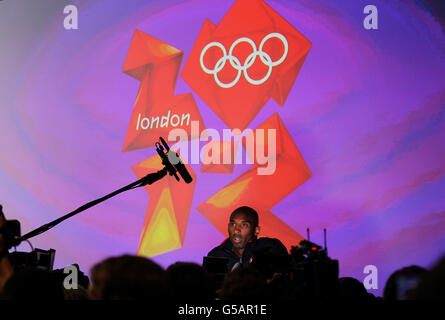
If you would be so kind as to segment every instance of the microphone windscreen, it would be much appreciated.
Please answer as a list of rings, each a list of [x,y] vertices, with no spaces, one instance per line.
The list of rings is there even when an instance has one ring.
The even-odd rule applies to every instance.
[[[182,162],[179,162],[179,163],[175,165],[175,167],[183,179],[187,184],[191,182],[193,180],[191,176],[187,170],[185,166]]]
[[[171,150],[169,150],[168,155],[168,159],[170,162],[175,168],[182,178],[187,184],[193,181],[192,177],[191,176],[182,162],[177,153]]]

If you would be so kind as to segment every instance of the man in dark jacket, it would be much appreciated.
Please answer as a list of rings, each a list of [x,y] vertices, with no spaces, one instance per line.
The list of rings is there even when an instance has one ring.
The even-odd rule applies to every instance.
[[[273,256],[288,256],[287,248],[277,239],[264,237],[262,238],[257,238],[260,231],[258,216],[257,212],[249,207],[245,206],[237,209],[231,214],[228,229],[229,238],[225,240],[222,244],[209,252],[207,256],[216,257],[229,258],[228,271],[232,271],[238,267],[251,265],[258,254]]]

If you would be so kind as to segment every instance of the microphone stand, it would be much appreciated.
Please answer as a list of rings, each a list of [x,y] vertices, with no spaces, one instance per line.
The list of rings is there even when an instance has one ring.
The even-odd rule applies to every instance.
[[[168,173],[172,176],[174,171],[170,170],[169,166],[166,165],[164,168],[156,172],[147,174],[146,176],[132,183],[109,194],[101,198],[89,202],[75,210],[57,219],[34,230],[24,235],[18,239],[20,242],[45,232],[52,228],[63,221],[71,217],[108,199],[117,195],[118,194],[128,190],[147,185],[150,185],[155,182],[161,179]]]

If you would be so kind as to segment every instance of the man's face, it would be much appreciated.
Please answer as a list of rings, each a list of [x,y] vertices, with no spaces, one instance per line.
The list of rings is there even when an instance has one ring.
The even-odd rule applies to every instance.
[[[245,213],[239,212],[231,216],[228,226],[228,231],[230,240],[232,244],[235,249],[244,249],[249,241],[254,237],[256,229],[254,226],[253,222]]]

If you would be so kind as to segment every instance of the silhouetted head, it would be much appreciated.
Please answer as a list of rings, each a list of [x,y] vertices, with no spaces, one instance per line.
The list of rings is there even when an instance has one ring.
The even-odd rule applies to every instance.
[[[208,274],[201,266],[195,263],[181,262],[176,262],[168,267],[166,271],[167,273],[167,277],[169,281],[173,297],[177,300],[199,301],[208,300],[212,300],[214,297],[214,287]]]
[[[417,266],[409,266],[395,271],[391,275],[386,282],[383,294],[383,298],[386,300],[403,300],[407,298],[410,293],[417,285],[420,280],[428,271],[424,268]]]
[[[364,300],[368,299],[368,294],[365,287],[364,287],[363,283],[356,279],[351,277],[344,277],[339,279],[339,298],[346,300]]]
[[[422,277],[417,286],[408,297],[410,299],[433,300],[445,300],[445,254],[436,264],[431,270],[426,272]]]
[[[4,299],[11,300],[45,300],[49,301],[60,300],[64,300],[64,296],[62,283],[55,275],[43,270],[35,268],[25,268],[15,272],[4,285],[2,294]]]
[[[91,271],[91,284],[89,291],[91,299],[108,300],[135,300],[162,299],[168,296],[168,289],[165,271],[156,263],[146,258],[137,256],[124,255],[119,257],[114,257],[106,259],[94,266]]]
[[[243,299],[258,298],[263,298],[267,297],[267,282],[260,272],[251,268],[240,267],[226,275],[223,282],[220,295],[221,299],[238,301]]]

